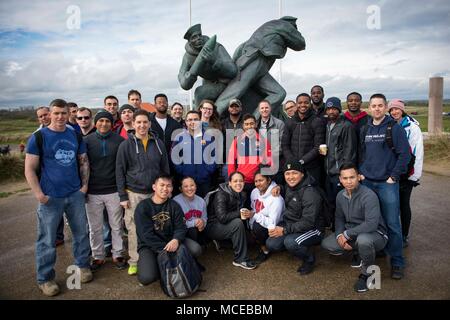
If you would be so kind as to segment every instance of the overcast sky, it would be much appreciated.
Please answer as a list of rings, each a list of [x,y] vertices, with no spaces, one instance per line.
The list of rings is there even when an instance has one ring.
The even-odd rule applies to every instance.
[[[189,0],[107,1],[2,1],[0,3],[0,107],[30,105],[47,105],[55,97],[77,102],[81,106],[101,106],[106,95],[115,94],[123,105],[126,101],[126,94],[131,89],[137,89],[143,94],[143,100],[152,102],[155,93],[164,92],[169,96],[169,103],[177,101],[187,104],[189,95],[178,85],[177,76],[184,51],[185,41],[183,36],[189,25]],[[450,2],[446,0],[414,1],[397,0],[371,1],[350,0],[342,1],[309,1],[283,0],[282,14],[298,17],[297,24],[306,41],[306,51],[297,52],[289,50],[282,63],[282,84],[288,93],[286,99],[292,99],[300,92],[308,92],[313,84],[322,84],[327,97],[337,96],[344,100],[349,91],[360,91],[366,101],[371,93],[382,92],[389,98],[426,99],[428,95],[428,82],[430,76],[444,76],[444,98],[450,98]],[[231,56],[239,44],[247,40],[256,29],[266,21],[279,18],[279,0],[218,1],[192,0],[192,24],[201,23],[203,33],[209,36],[216,34],[218,42],[222,43]],[[74,5],[80,9],[80,29],[76,28],[74,11],[67,11]],[[376,29],[377,16],[373,4],[380,9],[380,26]],[[278,79],[279,67],[276,63],[270,72]]]

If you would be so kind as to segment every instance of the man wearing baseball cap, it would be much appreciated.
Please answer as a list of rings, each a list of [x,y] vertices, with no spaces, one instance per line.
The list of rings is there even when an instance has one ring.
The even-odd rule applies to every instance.
[[[87,212],[90,234],[90,242],[93,260],[91,264],[91,271],[97,271],[105,262],[105,256],[103,232],[103,223],[104,219],[103,212],[106,207],[109,225],[111,229],[113,262],[118,269],[124,269],[127,265],[125,258],[123,256],[122,223],[123,215],[117,188],[115,171],[116,167],[116,157],[119,146],[124,139],[116,133],[112,132],[113,121],[113,115],[109,112],[104,110],[99,112],[95,115],[94,122],[96,128],[96,132],[86,137],[87,152],[91,169],[89,178],[88,199],[86,203]]]
[[[315,264],[315,256],[312,247],[321,243],[324,233],[324,223],[322,214],[324,207],[322,196],[316,188],[315,184],[308,174],[303,166],[298,162],[287,162],[284,167],[284,176],[286,184],[285,204],[286,208],[283,214],[283,220],[273,229],[269,230],[269,237],[265,243],[269,251],[278,251],[286,249],[295,256],[304,261],[297,271],[303,276],[312,272]]]
[[[351,163],[356,164],[357,138],[354,130],[351,124],[341,117],[342,108],[340,99],[336,97],[331,97],[326,100],[325,107],[325,112],[327,116],[326,135],[326,144],[327,148],[320,149],[321,155],[325,157],[325,190],[327,194],[327,199],[330,206],[332,229],[334,229],[334,217],[336,198],[337,194],[342,188],[339,179],[339,168],[344,163]]]

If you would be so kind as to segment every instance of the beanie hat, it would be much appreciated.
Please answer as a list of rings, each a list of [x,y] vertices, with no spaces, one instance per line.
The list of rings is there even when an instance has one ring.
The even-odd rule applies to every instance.
[[[131,105],[129,104],[125,104],[120,107],[118,113],[119,111],[119,116],[124,110],[128,109],[132,111],[133,113],[135,112],[135,108]]]
[[[325,107],[326,109],[331,108],[335,108],[339,110],[340,113],[342,110],[341,102],[339,98],[335,97],[331,97],[329,98],[328,98],[325,104]]]
[[[303,165],[301,163],[297,162],[286,162],[285,166],[284,164],[283,172],[285,172],[291,170],[299,171],[300,172],[305,173],[305,169]]]
[[[96,124],[99,119],[104,118],[108,118],[106,119],[110,120],[111,124],[115,123],[114,122],[112,114],[106,111],[99,111],[95,116],[94,121],[94,125]]]
[[[388,107],[389,111],[393,108],[397,108],[405,112],[405,105],[403,101],[399,99],[394,99],[389,102]]]

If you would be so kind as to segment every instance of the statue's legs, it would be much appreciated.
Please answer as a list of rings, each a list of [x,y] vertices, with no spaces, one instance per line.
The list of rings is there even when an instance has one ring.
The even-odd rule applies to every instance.
[[[231,99],[237,98],[241,98],[249,88],[259,80],[263,76],[267,74],[270,68],[271,64],[268,60],[263,57],[258,57],[249,64],[242,70],[238,74],[228,85],[224,91],[220,95],[217,99],[215,104],[216,104],[219,115],[220,114],[227,110],[228,104]]]
[[[286,92],[284,88],[268,73],[259,79],[260,80],[251,87],[266,98],[269,102],[272,107],[272,114],[277,115],[279,114],[282,103],[286,96]],[[254,115],[259,117],[259,113],[258,110],[255,110]]]
[[[196,108],[197,108],[201,101],[205,99],[212,100],[210,101],[215,101],[217,98],[222,92],[226,87],[226,85],[222,83],[218,82],[216,83],[209,81],[203,81],[202,85],[196,88],[194,95],[194,104]]]

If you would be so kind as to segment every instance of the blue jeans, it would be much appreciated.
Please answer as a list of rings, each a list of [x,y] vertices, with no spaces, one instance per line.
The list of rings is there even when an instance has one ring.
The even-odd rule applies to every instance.
[[[385,250],[391,258],[391,266],[404,267],[405,264],[403,254],[403,242],[401,225],[400,220],[400,212],[399,207],[400,203],[399,194],[399,183],[390,184],[386,182],[369,180],[365,178],[362,183],[374,191],[379,198],[382,216],[387,226],[389,239]]]
[[[36,260],[37,280],[39,284],[55,279],[54,267],[56,260],[56,249],[55,244],[57,227],[65,211],[73,237],[73,252],[75,260],[75,265],[81,268],[89,268],[89,257],[90,249],[88,229],[88,225],[85,208],[85,194],[79,191],[77,191],[64,198],[56,198],[50,197],[48,201],[45,205],[39,204],[37,211],[38,227],[38,238],[36,242]]]

